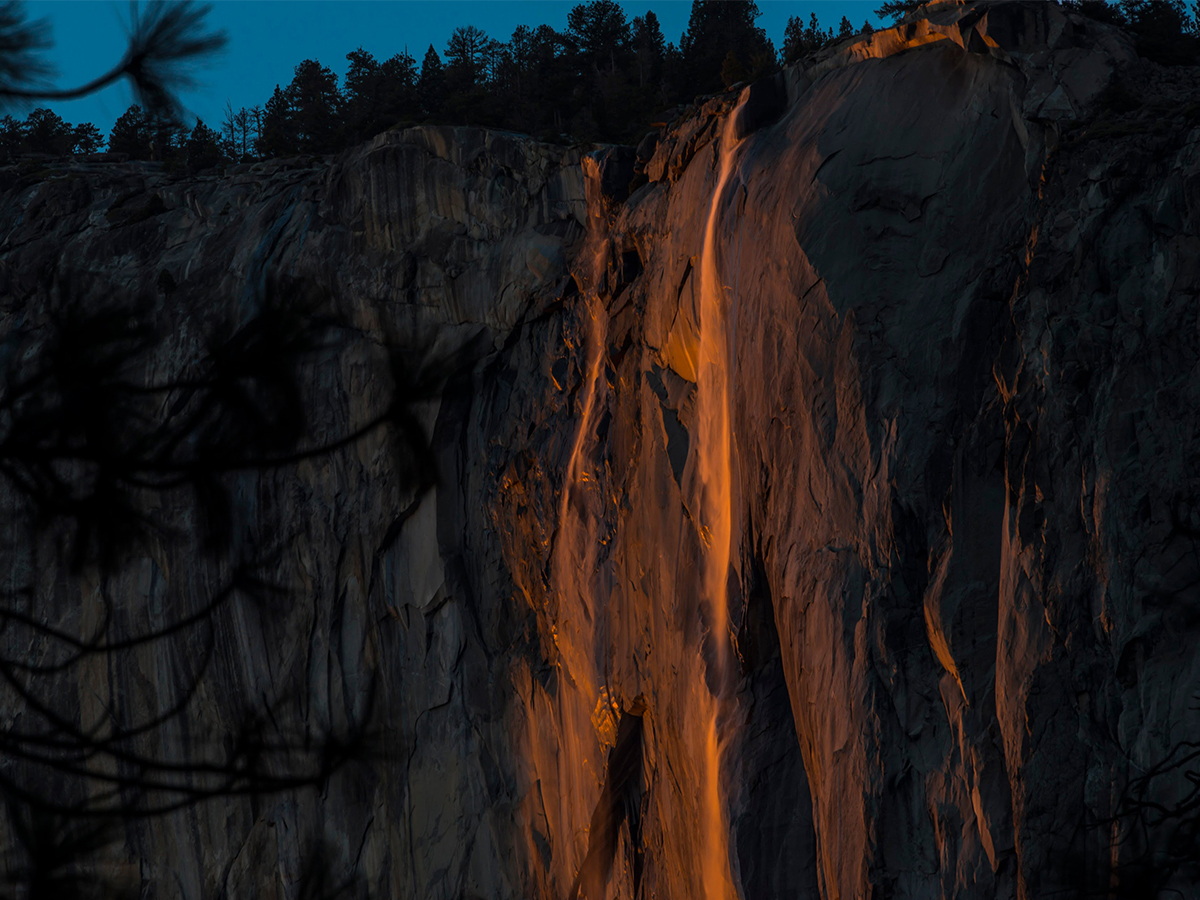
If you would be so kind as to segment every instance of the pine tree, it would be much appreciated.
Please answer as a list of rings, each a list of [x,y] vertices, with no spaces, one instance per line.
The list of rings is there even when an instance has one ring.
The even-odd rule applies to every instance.
[[[891,18],[894,20],[899,20],[909,13],[917,9],[924,0],[887,0],[882,6],[874,11],[875,15],[881,18]]]
[[[665,54],[665,42],[656,14],[648,10],[645,16],[635,18],[632,23],[631,34],[639,86],[656,85],[661,81]]]
[[[729,50],[726,55],[721,68],[721,80],[727,88],[746,80],[748,76],[748,72],[733,50]]]
[[[806,26],[798,16],[789,17],[785,29],[785,38],[783,48],[783,60],[785,65],[792,65],[806,55],[822,48],[834,38],[833,30],[825,31],[821,28],[815,12],[810,14],[810,19]],[[844,16],[842,28],[851,27],[848,21]]]
[[[149,159],[151,154],[151,134],[148,121],[140,106],[135,104],[129,107],[115,123],[109,137],[108,143],[110,152],[127,154],[134,159]]]
[[[446,84],[443,64],[434,47],[430,45],[423,59],[417,90],[419,105],[426,116],[435,117],[441,113],[445,99]]]
[[[50,109],[38,108],[29,113],[23,125],[26,149],[30,152],[63,155],[71,153],[74,145],[74,136],[72,127]]]
[[[291,155],[298,152],[298,145],[293,119],[290,101],[280,86],[276,85],[272,96],[266,103],[261,116],[261,125],[256,143],[257,152],[264,157],[274,157]]]
[[[446,60],[445,71],[448,90],[452,93],[466,92],[483,85],[487,80],[490,42],[485,32],[471,24],[454,29],[447,43],[445,52]]]
[[[93,123],[83,123],[73,128],[73,152],[82,155],[100,152],[104,146],[104,139],[102,134]]]
[[[774,50],[763,29],[754,23],[761,14],[755,2],[723,2],[719,0],[693,0],[688,26],[680,41],[679,49],[682,55],[682,80],[676,87],[682,97],[718,90],[722,82],[721,75],[727,55],[732,52],[740,67],[755,77],[766,74],[775,66]]]
[[[345,55],[349,64],[343,83],[345,130],[349,141],[360,141],[375,133],[379,117],[379,64],[371,53],[360,47]]]
[[[9,115],[5,115],[0,120],[0,159],[7,161],[23,152],[25,145],[25,136],[22,122]]]
[[[147,123],[150,139],[151,160],[168,161],[176,160],[184,155],[188,131],[179,121],[169,114],[160,114],[151,117]]]
[[[254,136],[249,139],[247,144],[248,152],[258,153],[258,146],[263,130],[265,114],[263,105],[255,105],[247,110],[247,131]]]
[[[185,144],[186,159],[188,166],[194,169],[204,169],[211,168],[226,160],[226,156],[221,145],[221,135],[206,126],[203,121],[198,119]]]
[[[347,55],[349,66],[343,83],[345,131],[346,140],[351,142],[365,140],[405,119],[414,118],[418,112],[416,101],[416,84],[417,78],[415,62],[407,53],[396,55],[380,63],[367,51],[359,48]]]
[[[623,10],[615,0],[592,0],[574,7],[568,15],[567,37],[573,42],[578,69],[586,77],[586,73],[615,72],[619,63],[623,63],[630,52],[631,30]]]
[[[416,87],[418,75],[415,59],[406,52],[394,55],[381,63],[379,68],[380,120],[381,129],[393,126],[399,121],[414,119],[418,114],[419,110],[416,100]]]
[[[313,153],[325,153],[337,150],[342,110],[342,100],[335,73],[315,60],[307,59],[296,66],[293,79],[287,90],[297,148],[300,152]]]

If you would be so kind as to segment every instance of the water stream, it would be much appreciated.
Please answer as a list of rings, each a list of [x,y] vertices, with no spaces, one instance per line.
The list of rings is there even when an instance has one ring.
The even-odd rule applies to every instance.
[[[604,504],[601,489],[603,471],[596,471],[595,432],[607,388],[604,372],[607,314],[599,294],[609,251],[605,223],[591,215],[582,258],[587,262],[581,274],[580,326],[575,346],[583,351],[582,380],[572,401],[576,429],[566,463],[551,563],[551,584],[554,595],[554,636],[559,655],[559,669],[564,681],[552,703],[557,740],[552,757],[542,760],[543,772],[555,771],[558,822],[571,823],[572,847],[563,857],[565,878],[580,871],[589,843],[588,824],[598,799],[593,789],[604,782],[605,753],[615,738],[616,724],[604,676],[597,665],[597,645],[605,640],[606,593],[597,581],[598,559],[603,540]]]
[[[608,672],[609,593],[602,572],[607,541],[604,491],[609,479],[595,445],[597,424],[607,402],[606,355],[608,316],[604,303],[604,273],[610,252],[606,221],[593,213],[584,252],[576,351],[582,350],[581,380],[572,404],[576,428],[566,462],[551,563],[554,632],[563,682],[552,701],[556,738],[537,765],[542,772],[555,772],[557,820],[570,828],[572,846],[564,861],[574,880],[570,896],[599,900],[613,890],[624,896],[623,889],[609,878],[613,836],[588,833],[614,821],[620,809],[605,810],[603,805],[618,803],[611,784],[597,797],[597,789],[615,776],[604,768],[622,715]],[[715,148],[720,163],[704,226],[696,286],[694,473],[690,505],[701,541],[701,564],[690,584],[698,587],[707,633],[693,648],[682,648],[696,663],[676,670],[679,681],[661,696],[687,698],[676,724],[696,767],[687,775],[696,793],[679,797],[680,807],[699,814],[678,832],[684,842],[661,847],[663,866],[677,867],[686,881],[699,886],[705,900],[739,900],[730,858],[729,820],[722,776],[722,752],[737,717],[733,693],[737,678],[728,611],[728,582],[736,541],[734,446],[731,407],[730,295],[720,274],[723,202],[736,167],[739,144],[735,126],[740,106],[729,113]],[[688,640],[682,631],[662,636],[663,640]],[[598,184],[599,173],[585,162],[585,173]],[[647,509],[651,522],[659,515]]]
[[[735,166],[739,141],[735,132],[740,104],[727,116],[717,151],[720,155],[719,174],[708,212],[700,261],[696,404],[696,468],[700,530],[704,546],[701,586],[703,601],[707,610],[716,671],[705,680],[715,687],[715,694],[703,692],[710,702],[705,745],[703,798],[704,824],[703,882],[707,900],[733,900],[737,896],[730,873],[728,840],[729,830],[721,784],[721,704],[735,702],[727,696],[734,677],[728,614],[728,581],[734,534],[733,491],[734,469],[730,393],[730,358],[727,292],[718,268],[718,228],[722,199]]]

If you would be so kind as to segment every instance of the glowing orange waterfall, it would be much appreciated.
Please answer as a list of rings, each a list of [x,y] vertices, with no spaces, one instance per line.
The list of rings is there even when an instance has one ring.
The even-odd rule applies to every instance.
[[[555,596],[553,627],[562,682],[552,703],[554,740],[547,745],[537,767],[556,782],[557,821],[571,824],[573,847],[562,855],[564,885],[578,872],[587,850],[588,826],[604,776],[606,744],[605,722],[597,723],[596,709],[609,715],[608,695],[595,659],[595,624],[605,614],[595,584],[596,562],[601,539],[602,504],[597,494],[601,479],[590,463],[597,413],[603,408],[605,388],[604,366],[607,317],[598,289],[609,248],[600,221],[592,217],[585,253],[589,268],[583,272],[582,324],[583,378],[575,403],[575,430],[562,488],[552,562],[552,586]]]
[[[568,462],[558,512],[559,533],[555,540],[553,576],[559,599],[559,627],[579,630],[584,622],[590,622],[598,611],[591,608],[593,600],[591,583],[599,537],[594,533],[596,523],[586,500],[589,490],[596,489],[596,473],[589,472],[585,462],[586,445],[593,428],[603,364],[607,319],[596,289],[600,271],[607,254],[607,242],[595,236],[591,254],[591,268],[585,290],[587,320],[584,333],[586,369],[582,389],[578,424]],[[593,661],[579,654],[592,643],[577,634],[560,644],[572,677],[594,702],[599,688],[592,678]],[[573,499],[579,508],[572,510]]]
[[[699,520],[704,547],[701,589],[708,612],[715,655],[717,698],[707,694],[710,708],[705,744],[703,797],[704,825],[703,881],[707,900],[730,900],[736,896],[729,870],[728,827],[721,787],[718,718],[722,694],[732,675],[727,602],[727,583],[733,543],[733,460],[730,403],[730,356],[726,293],[717,266],[719,210],[726,186],[735,166],[736,124],[740,104],[726,119],[719,146],[720,168],[708,214],[701,254],[699,292],[699,336],[697,356],[697,464]]]

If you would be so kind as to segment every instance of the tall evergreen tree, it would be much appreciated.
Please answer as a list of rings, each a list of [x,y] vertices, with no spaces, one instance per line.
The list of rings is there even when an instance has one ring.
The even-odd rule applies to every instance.
[[[72,152],[75,143],[73,128],[50,109],[38,108],[29,113],[24,123],[25,141],[26,149],[31,152],[64,155]]]
[[[184,154],[188,131],[170,114],[158,114],[151,117],[148,121],[151,149],[151,159],[161,161],[174,160]]]
[[[833,39],[833,32],[822,30],[815,13],[811,13],[807,26],[799,16],[790,16],[785,27],[784,42],[782,50],[783,62],[786,65],[794,64],[804,56],[821,48]],[[843,34],[852,33],[849,22],[844,16],[842,22]]]
[[[261,119],[261,125],[256,143],[257,152],[262,156],[273,157],[292,155],[298,152],[298,142],[291,104],[287,94],[277,84],[273,93],[263,109]]]
[[[194,169],[203,169],[210,168],[219,164],[227,159],[222,147],[221,135],[206,126],[203,121],[198,119],[185,144],[185,149],[187,164]]]
[[[492,90],[502,98],[504,117],[501,123],[507,127],[548,137],[561,133],[564,112],[573,109],[579,101],[575,93],[580,81],[571,70],[565,49],[569,40],[549,26],[542,24],[536,28],[518,26],[507,44],[500,48],[493,73]]]
[[[568,15],[568,26],[566,34],[573,44],[579,68],[586,81],[589,74],[610,73],[615,72],[620,64],[624,63],[630,51],[631,31],[623,10],[615,0],[592,0],[574,7]]]
[[[338,88],[337,77],[328,67],[323,66],[316,60],[306,59],[296,66],[293,79],[287,90],[297,148],[300,152],[313,153],[325,153],[337,150],[342,110],[342,98]]]
[[[383,127],[391,127],[400,121],[414,119],[418,114],[416,99],[416,88],[418,73],[415,59],[405,51],[388,58],[380,64],[378,89],[381,97],[380,120]]]
[[[637,85],[633,71],[632,31],[623,11],[615,0],[590,0],[573,7],[568,16],[568,27],[563,36],[571,54],[571,70],[575,77],[573,129],[581,139],[594,139],[606,135],[624,135],[637,108]]]
[[[124,114],[117,119],[110,134],[108,142],[110,152],[127,154],[134,159],[149,159],[151,155],[151,136],[150,125],[141,107],[135,104],[130,106]]]
[[[447,77],[454,89],[468,88],[484,82],[488,74],[486,65],[488,57],[489,40],[485,32],[472,25],[455,28],[447,42],[445,54]]]
[[[657,16],[650,10],[645,15],[632,20],[631,37],[639,86],[657,85],[662,79],[666,45]]]
[[[83,123],[73,128],[73,152],[77,154],[89,154],[101,151],[104,146],[104,139],[102,134],[93,123]]]
[[[441,59],[431,44],[423,58],[418,84],[418,101],[423,114],[431,117],[439,115],[443,108],[445,100],[446,84],[444,67]]]
[[[887,0],[881,6],[874,11],[875,15],[881,18],[891,18],[896,21],[918,8],[924,0]]]
[[[358,141],[366,139],[405,119],[417,117],[416,90],[417,77],[415,61],[406,53],[396,55],[380,63],[368,52],[359,48],[346,55],[350,65],[343,83],[344,119],[347,141]]]
[[[23,151],[25,144],[25,139],[23,123],[10,115],[4,115],[0,120],[0,159],[8,161]]]
[[[263,105],[257,104],[247,110],[247,130],[250,136],[247,145],[250,153],[258,153],[258,146],[263,130],[265,111]]]
[[[682,55],[684,83],[677,85],[682,97],[719,90],[722,85],[721,74],[730,52],[741,67],[753,78],[768,74],[776,64],[774,48],[763,29],[755,24],[761,14],[755,2],[723,2],[719,0],[693,0],[687,28],[680,40],[679,48]]]
[[[455,28],[446,46],[445,82],[446,86],[445,111],[453,120],[469,124],[493,124],[499,112],[491,101],[487,90],[493,62],[498,54],[499,45],[488,38],[485,32],[472,25]]]

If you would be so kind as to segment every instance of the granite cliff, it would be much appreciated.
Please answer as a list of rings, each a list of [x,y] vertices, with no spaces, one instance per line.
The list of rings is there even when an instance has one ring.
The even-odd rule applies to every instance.
[[[1140,62],[1121,33],[1043,2],[937,3],[894,28],[846,39],[772,80],[700,102],[638,148],[564,149],[510,134],[432,127],[387,133],[333,161],[288,160],[199,175],[171,174],[142,163],[7,169],[0,213],[0,330],[10,335],[46,316],[68,280],[85,301],[153,286],[172,340],[157,366],[193,355],[208,318],[245,315],[256,286],[284,274],[348,321],[354,334],[307,371],[310,395],[335,399],[317,432],[368,420],[387,401],[371,361],[398,341],[439,380],[418,404],[438,475],[429,490],[403,479],[381,433],[318,461],[237,476],[236,513],[244,528],[288,535],[275,569],[292,600],[272,615],[237,605],[215,619],[219,659],[182,725],[145,738],[184,745],[227,730],[244,699],[301,685],[300,718],[329,721],[361,715],[371,682],[381,750],[372,763],[344,768],[322,790],[209,802],[128,826],[115,853],[144,897],[294,897],[314,835],[366,896],[427,898],[1036,898],[1097,887],[1114,891],[1168,836],[1169,822],[1137,835],[1123,805],[1131,785],[1167,808],[1188,798],[1187,742],[1197,740],[1200,478],[1197,406],[1200,160],[1195,73]],[[191,544],[153,543],[108,579],[16,559],[58,621],[85,628],[101,589],[150,622],[199,609],[227,566]],[[111,707],[153,707],[189,671],[189,647],[166,641],[77,673],[55,698],[81,720]],[[8,693],[6,723],[20,719],[21,697]]]

